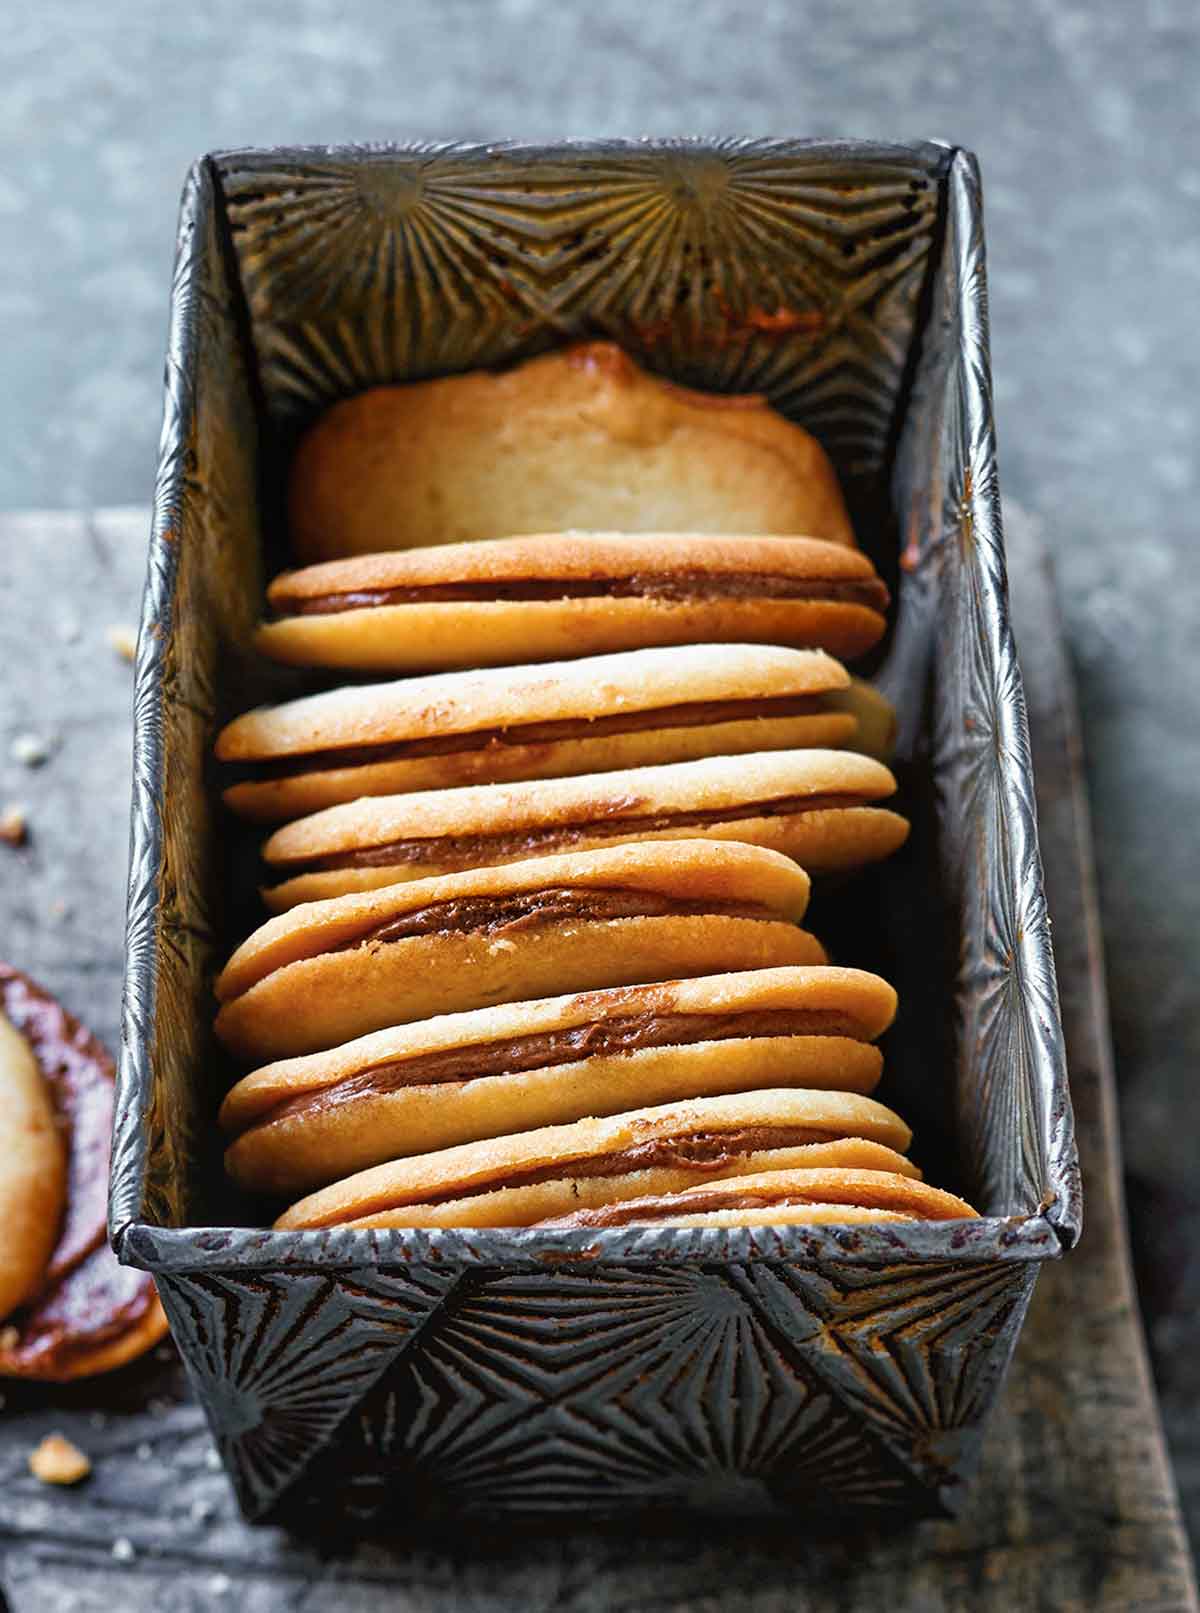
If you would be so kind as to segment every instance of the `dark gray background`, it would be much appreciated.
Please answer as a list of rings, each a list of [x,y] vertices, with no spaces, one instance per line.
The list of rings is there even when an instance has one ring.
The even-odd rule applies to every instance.
[[[174,9],[147,1],[30,0],[6,11],[0,47],[0,507],[82,509],[147,502],[152,482],[167,290],[177,193],[191,157],[232,145],[411,138],[717,133],[940,137],[975,149],[985,177],[1002,484],[1007,498],[1034,514],[1055,557],[1081,690],[1095,819],[1136,1255],[1169,1432],[1194,1525],[1200,1518],[1200,1094],[1200,857],[1196,829],[1200,771],[1200,581],[1195,564],[1200,304],[1200,9],[1194,0],[940,4],[935,1],[629,0],[588,6],[532,0],[333,5],[327,0],[225,1]]]

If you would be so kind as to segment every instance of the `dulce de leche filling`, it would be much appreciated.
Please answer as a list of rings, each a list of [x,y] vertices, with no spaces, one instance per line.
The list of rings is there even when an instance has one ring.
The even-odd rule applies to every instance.
[[[762,905],[708,900],[694,901],[652,890],[580,887],[548,887],[531,891],[461,897],[427,905],[394,916],[323,951],[335,952],[436,934],[479,934],[496,937],[571,920],[605,921],[635,917],[720,916],[759,920],[778,920],[780,915]]]
[[[285,586],[274,589],[272,604],[279,615],[324,615],[409,603],[557,601],[590,598],[643,598],[672,603],[701,603],[706,601],[775,599],[855,605],[884,614],[890,601],[887,588],[879,578],[838,579],[763,573],[711,573],[678,569],[671,572],[640,572],[624,577],[453,581],[352,590],[309,596],[289,593]]]
[[[351,1101],[414,1087],[463,1082],[555,1067],[585,1059],[625,1055],[644,1050],[736,1039],[802,1036],[828,1036],[865,1040],[862,1025],[847,1013],[826,1009],[769,1009],[724,1013],[660,1013],[653,1010],[476,1045],[444,1049],[379,1065],[324,1088],[283,1101],[253,1123],[251,1132],[286,1117],[316,1116]]]
[[[659,728],[669,729],[756,719],[826,714],[828,710],[823,694],[795,694],[734,700],[681,703],[654,709],[621,712],[592,718],[578,717],[511,725],[406,740],[314,750],[300,754],[267,759],[254,763],[254,776],[261,778],[284,778],[303,773],[482,750],[495,747],[544,744]]]
[[[830,1141],[842,1133],[812,1127],[758,1124],[721,1130],[663,1135],[622,1149],[573,1159],[563,1159],[500,1173],[489,1179],[414,1196],[405,1202],[435,1203],[452,1202],[505,1189],[536,1185],[543,1182],[623,1175],[662,1168],[709,1174],[724,1170],[748,1154]]]
[[[602,802],[603,813],[579,821],[537,826],[499,833],[452,834],[414,839],[401,839],[376,845],[321,855],[290,866],[309,872],[388,866],[425,861],[461,864],[468,867],[487,865],[491,859],[529,855],[575,843],[723,823],[866,805],[870,797],[852,792],[831,791],[819,794],[795,795],[710,808],[621,816],[608,810],[623,803]]]
[[[705,1190],[689,1189],[685,1199],[678,1194],[651,1196],[611,1204],[595,1209],[579,1211],[537,1223],[538,1229],[559,1230],[600,1229],[719,1211],[799,1206],[828,1201],[817,1195],[804,1195],[793,1188],[772,1192],[762,1186],[750,1191],[714,1184]]]

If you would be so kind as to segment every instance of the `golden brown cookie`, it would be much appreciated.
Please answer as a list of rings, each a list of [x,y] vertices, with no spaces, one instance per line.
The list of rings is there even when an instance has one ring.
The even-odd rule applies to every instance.
[[[56,1243],[66,1199],[66,1157],[56,1124],[51,1094],[29,1044],[0,1009],[0,1307],[0,1322],[40,1289]]]
[[[824,1167],[788,1168],[734,1178],[676,1192],[654,1194],[575,1212],[540,1223],[541,1228],[561,1230],[599,1229],[640,1224],[685,1227],[928,1220],[975,1218],[978,1212],[958,1197],[889,1168]]]
[[[56,1227],[56,1241],[36,1291],[0,1325],[0,1375],[61,1382],[108,1371],[139,1356],[164,1336],[167,1324],[149,1274],[119,1265],[107,1241],[106,1216],[114,1073],[111,1058],[97,1040],[45,992],[9,966],[0,963],[0,1009],[28,1045],[53,1103],[55,1121],[66,1154],[66,1199]]]
[[[479,786],[358,800],[290,823],[268,839],[263,853],[272,874],[290,876],[263,894],[277,912],[294,904],[482,866],[496,866],[530,857],[637,840],[703,837],[762,845],[791,857],[812,874],[853,869],[891,854],[907,838],[907,820],[877,804],[895,792],[895,780],[886,767],[854,752],[810,749],[723,757],[572,778]]]
[[[217,982],[217,1032],[237,1056],[256,1062],[318,1051],[378,1029],[446,1013],[545,995],[744,969],[826,961],[819,942],[796,927],[808,901],[809,879],[795,863],[777,853],[738,843],[683,840],[642,843],[530,860],[301,905],[270,920],[237,949]]]
[[[355,556],[285,573],[271,583],[267,599],[275,618],[259,628],[258,649],[284,663],[379,672],[424,672],[547,661],[650,647],[709,642],[762,643],[823,649],[845,661],[862,654],[880,640],[886,624],[887,589],[862,551],[819,539],[667,533],[566,532]]]
[[[385,1164],[347,1178],[293,1205],[275,1224],[281,1228],[351,1226],[521,1226],[622,1200],[676,1192],[699,1183],[805,1166],[881,1168],[898,1174],[917,1173],[899,1153],[910,1141],[909,1129],[897,1115],[867,1096],[828,1091],[760,1090],[736,1095],[699,1098],[482,1141]]]
[[[389,1159],[495,1136],[692,1097],[792,1086],[869,1093],[879,1079],[883,1059],[871,1042],[892,1022],[896,993],[879,977],[852,969],[816,966],[771,969],[615,988],[480,1009],[380,1031],[326,1052],[269,1065],[238,1082],[224,1102],[220,1122],[234,1138],[225,1156],[229,1173],[247,1188],[282,1196],[303,1192]]]
[[[846,743],[855,734],[854,716],[826,709],[826,696],[850,682],[842,665],[820,652],[754,645],[704,645],[647,650],[541,665],[452,673],[339,689],[247,713],[225,726],[215,746],[220,760],[245,767],[252,776],[227,788],[225,798],[238,812],[261,821],[278,821],[358,798],[478,783],[567,776],[716,755]]]
[[[481,371],[404,385],[377,387],[337,403],[302,438],[291,468],[288,495],[289,522],[295,554],[305,563],[374,551],[569,529],[801,534],[853,545],[854,537],[835,472],[817,440],[755,395],[732,396],[691,391],[646,373],[612,343],[593,342],[560,349],[501,372]]]

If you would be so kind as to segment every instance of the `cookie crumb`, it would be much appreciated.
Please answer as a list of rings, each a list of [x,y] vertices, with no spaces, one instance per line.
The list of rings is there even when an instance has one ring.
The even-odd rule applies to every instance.
[[[61,1434],[53,1433],[46,1436],[30,1454],[29,1467],[34,1477],[46,1484],[65,1486],[77,1484],[89,1476],[92,1470],[91,1463],[87,1456]]]
[[[25,732],[14,737],[10,747],[10,755],[14,761],[30,768],[40,767],[50,758],[51,750],[48,741],[35,733]]]
[[[0,1328],[0,1352],[10,1352],[16,1349],[20,1341],[20,1335],[18,1329],[14,1326],[9,1325]]]
[[[13,803],[0,810],[0,841],[14,848],[18,848],[26,844],[28,837],[28,825],[25,810],[20,805]]]
[[[109,627],[106,633],[107,641],[116,654],[129,663],[135,660],[137,645],[137,631],[128,625],[117,624]]]

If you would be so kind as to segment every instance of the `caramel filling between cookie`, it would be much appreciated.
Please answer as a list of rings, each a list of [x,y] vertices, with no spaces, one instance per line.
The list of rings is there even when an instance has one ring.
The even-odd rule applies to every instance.
[[[774,1192],[761,1187],[748,1191],[714,1185],[705,1190],[689,1189],[685,1200],[677,1193],[625,1201],[590,1210],[579,1211],[537,1223],[538,1230],[602,1229],[718,1211],[793,1207],[842,1202],[848,1207],[895,1210],[898,1206],[869,1202],[864,1198],[848,1200],[830,1196],[831,1188],[816,1189],[810,1194],[798,1191],[793,1187]],[[913,1219],[927,1219],[914,1210]]]
[[[307,596],[276,589],[271,602],[278,616],[328,615],[388,606],[421,603],[486,603],[560,601],[593,598],[642,598],[669,603],[702,603],[710,601],[787,600],[855,605],[884,615],[889,603],[889,592],[880,578],[802,578],[770,573],[715,573],[681,570],[670,572],[641,572],[621,577],[537,578],[494,581],[484,579],[357,589]]]
[[[545,744],[660,728],[669,729],[758,719],[830,714],[822,693],[721,701],[704,701],[588,718],[584,717],[516,724],[408,740],[322,749],[255,762],[252,771],[256,778],[285,778],[304,773],[483,750],[496,747]]]
[[[582,887],[547,887],[533,891],[458,897],[400,913],[332,946],[320,949],[324,953],[348,951],[370,944],[384,944],[422,936],[471,933],[500,938],[539,927],[573,920],[604,921],[638,917],[715,916],[783,922],[779,914],[763,905],[706,900],[694,901],[650,890]]]
[[[652,1010],[478,1045],[444,1049],[378,1065],[314,1091],[283,1100],[246,1128],[250,1133],[284,1119],[316,1118],[348,1102],[416,1087],[465,1082],[557,1067],[586,1059],[627,1055],[640,1051],[736,1039],[811,1036],[848,1038],[860,1042],[868,1040],[861,1022],[847,1012],[830,1009],[765,1009],[723,1013],[657,1013]]]
[[[836,1127],[824,1129],[815,1126],[758,1124],[727,1129],[658,1136],[622,1149],[504,1170],[487,1179],[461,1184],[444,1184],[424,1192],[418,1190],[394,1204],[377,1204],[376,1211],[402,1208],[404,1204],[432,1204],[452,1202],[510,1188],[522,1188],[547,1182],[631,1174],[662,1167],[708,1175],[726,1169],[748,1154],[832,1141],[848,1134]],[[361,1219],[356,1214],[346,1219]]]
[[[399,840],[327,854],[286,865],[288,872],[318,872],[422,862],[459,863],[467,867],[486,866],[492,859],[530,855],[576,843],[739,821],[869,805],[872,798],[858,792],[833,792],[786,796],[764,801],[736,803],[709,809],[670,811],[640,816],[611,816],[623,806],[639,804],[635,798],[597,803],[604,816],[493,834],[448,835]]]

